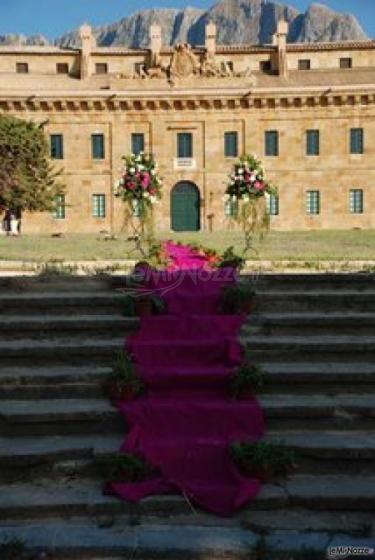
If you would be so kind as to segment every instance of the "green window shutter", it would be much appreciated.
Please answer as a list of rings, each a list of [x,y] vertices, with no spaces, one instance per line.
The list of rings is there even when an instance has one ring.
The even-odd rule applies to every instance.
[[[279,197],[271,194],[272,195],[267,196],[266,198],[267,212],[270,216],[274,216],[279,215]]]
[[[361,214],[363,213],[363,190],[361,189],[352,189],[349,193],[349,209],[350,213]]]
[[[51,134],[50,137],[50,155],[52,159],[63,159],[64,157],[63,142],[63,135],[61,134]]]
[[[266,131],[265,134],[265,155],[268,156],[278,156],[279,154],[279,138],[278,131]]]
[[[308,130],[306,133],[306,154],[310,156],[315,156],[319,155],[320,151],[320,138],[319,131],[317,130]]]
[[[193,150],[192,133],[177,133],[177,158],[193,158]]]
[[[54,209],[52,214],[55,219],[65,219],[65,195],[58,195],[55,197],[54,204]]]
[[[138,155],[142,152],[144,152],[145,144],[144,138],[144,134],[142,133],[133,133],[131,136],[131,140],[132,152],[134,155]]]
[[[236,132],[225,132],[224,135],[224,151],[225,157],[237,157],[238,155],[238,133]]]
[[[93,134],[91,138],[92,138],[92,158],[95,159],[104,159],[105,157],[105,148],[104,135],[102,134]]]
[[[361,128],[352,128],[350,131],[350,153],[353,154],[363,154],[364,148],[364,136],[363,129]]]
[[[320,214],[320,192],[315,190],[310,190],[312,191],[307,191],[306,196],[306,213],[310,215],[316,215]]]
[[[105,218],[106,214],[106,206],[105,195],[103,194],[96,194],[92,195],[92,213],[93,217],[98,218]]]

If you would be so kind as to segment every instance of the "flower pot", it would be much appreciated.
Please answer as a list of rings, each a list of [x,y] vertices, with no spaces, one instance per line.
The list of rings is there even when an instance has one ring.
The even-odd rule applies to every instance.
[[[138,317],[145,316],[149,316],[153,314],[153,308],[151,299],[147,297],[138,297],[140,298],[136,298],[134,303],[135,313]]]
[[[253,300],[252,298],[242,303],[241,308],[242,313],[249,314],[250,314],[253,308]]]

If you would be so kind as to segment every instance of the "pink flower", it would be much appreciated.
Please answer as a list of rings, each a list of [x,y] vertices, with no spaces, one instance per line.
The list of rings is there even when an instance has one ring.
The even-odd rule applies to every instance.
[[[136,186],[137,185],[133,182],[130,182],[126,185],[128,190],[133,190],[131,191],[135,190]]]
[[[265,186],[264,182],[260,181],[256,181],[254,184],[254,188],[257,192],[258,191],[264,190]]]
[[[150,183],[150,177],[148,173],[146,173],[148,172],[144,173],[141,179],[141,185],[143,189],[147,189]]]

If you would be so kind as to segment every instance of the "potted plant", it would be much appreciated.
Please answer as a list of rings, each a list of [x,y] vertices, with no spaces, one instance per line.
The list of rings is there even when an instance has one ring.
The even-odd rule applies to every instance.
[[[141,380],[135,371],[134,366],[129,355],[125,352],[120,352],[117,357],[112,371],[105,384],[109,393],[114,400],[130,400],[136,397],[143,392],[144,386]]]
[[[229,314],[244,313],[249,314],[252,309],[253,302],[255,295],[255,291],[250,283],[241,282],[225,287],[222,291],[220,302],[221,312]]]
[[[219,264],[219,268],[230,267],[235,269],[239,271],[242,270],[245,264],[245,259],[241,257],[234,252],[234,246],[229,246],[231,247],[227,248],[221,256],[221,260]]]
[[[265,378],[264,370],[258,365],[253,365],[245,364],[239,367],[231,381],[231,392],[235,399],[250,398],[264,385],[264,376]]]
[[[234,460],[242,472],[247,476],[257,478],[265,482],[271,482],[281,477],[286,476],[296,468],[294,452],[280,443],[279,444],[262,441],[253,443],[249,442],[239,442],[231,444],[231,452]]]
[[[149,464],[143,459],[133,454],[123,453],[119,453],[97,458],[97,463],[102,471],[104,477],[106,477],[109,482],[138,482],[144,480],[153,470]]]

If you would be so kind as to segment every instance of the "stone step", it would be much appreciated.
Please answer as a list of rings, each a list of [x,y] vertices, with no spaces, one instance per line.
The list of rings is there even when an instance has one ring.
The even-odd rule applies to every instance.
[[[135,514],[166,516],[191,513],[191,505],[183,498],[177,495],[146,498],[137,504],[133,504],[102,494],[102,486],[95,480],[66,478],[59,480],[44,479],[34,483],[17,483],[0,485],[0,519],[5,521],[11,519],[31,519],[55,517],[66,518],[73,516],[92,516],[103,514]],[[375,506],[375,475],[345,475],[295,475],[277,484],[265,484],[255,500],[246,508],[246,512],[268,509],[303,508],[322,511],[354,511],[363,512],[372,511]]]
[[[315,312],[319,311],[326,312],[338,312],[343,311],[347,312],[351,311],[357,313],[375,311],[375,290],[358,291],[349,289],[344,290],[299,290],[268,290],[264,291],[258,290],[254,306],[254,311],[264,313],[268,312],[273,313],[286,312],[290,314],[292,312]]]
[[[299,335],[303,334],[307,335],[330,334],[334,333],[338,335],[344,334],[351,335],[372,335],[375,331],[375,313],[356,313],[352,312],[340,313],[318,313],[314,312],[306,313],[299,313],[274,313],[254,314],[250,315],[242,330],[243,334],[247,336],[260,334],[267,335]]]
[[[7,339],[37,338],[48,337],[54,338],[61,335],[77,336],[95,336],[108,337],[121,334],[124,334],[135,331],[140,321],[136,318],[123,316],[120,314],[80,315],[56,316],[52,314],[44,315],[20,316],[16,315],[12,316],[0,316],[0,335],[2,340]]]
[[[0,425],[4,435],[59,435],[79,433],[110,433],[114,431],[123,431],[123,422],[116,408],[104,399],[89,399],[53,399],[40,401],[26,400],[0,400]],[[326,429],[362,430],[373,429],[375,425],[375,394],[364,395],[360,394],[334,395],[303,395],[295,394],[273,395],[260,395],[259,400],[264,409],[269,430],[297,429],[305,429],[309,430]]]
[[[85,366],[72,367],[68,366],[12,367],[3,367],[0,372],[0,399],[10,399],[23,400],[30,399],[85,398],[94,398],[103,396],[103,382],[111,371],[111,367]],[[266,382],[261,393],[335,393],[340,394],[366,392],[375,392],[375,365],[371,363],[333,363],[280,363],[261,363],[266,373]]]
[[[80,477],[98,475],[98,470],[95,464],[95,458],[117,452],[120,448],[124,438],[123,434],[109,434],[104,437],[100,435],[92,435],[8,437],[0,437],[0,467],[3,479],[16,479],[26,470],[34,479],[43,474],[48,467],[50,476],[68,472]],[[375,457],[375,436],[373,432],[363,431],[310,431],[280,430],[266,433],[265,441],[282,442],[296,452],[297,473],[312,474],[333,473],[372,474]]]
[[[21,524],[13,522],[10,526],[0,530],[0,537],[16,538],[22,534],[30,552],[52,552],[59,558],[66,560],[120,560],[138,558],[145,560],[173,560],[177,558],[184,560],[245,560],[252,558],[260,558],[260,553],[270,560],[307,558],[316,559],[325,557],[329,547],[342,543],[348,544],[348,539],[344,539],[342,534],[330,534],[326,531],[318,532],[299,532],[285,531],[278,534],[263,536],[243,527],[219,526],[200,526],[188,524],[168,526],[157,520],[147,524],[142,523],[121,525],[122,517],[112,522],[108,517],[110,526],[100,527],[100,523],[93,520],[83,522],[76,519],[62,521],[54,520],[43,522],[34,521]],[[351,545],[371,547],[371,539],[351,537]]]
[[[255,362],[271,361],[281,361],[294,362],[303,360],[308,356],[311,361],[351,362],[355,360],[359,362],[370,362],[375,361],[375,336],[346,335],[296,336],[277,336],[254,335],[241,337],[241,341],[247,350],[248,357]],[[42,338],[36,341],[32,339],[8,340],[0,342],[0,352],[4,366],[29,364],[31,359],[34,367],[45,364],[55,364],[79,365],[87,363],[88,356],[93,365],[107,365],[112,362],[117,351],[123,347],[123,337],[105,339],[85,336],[78,340],[70,337]],[[144,343],[145,351],[152,352],[152,344]],[[194,348],[202,342],[194,342]],[[165,340],[165,346],[169,348],[169,344]],[[158,343],[159,350],[163,343]],[[186,346],[186,341],[180,341]]]
[[[81,313],[97,315],[99,308],[102,313],[112,313],[121,310],[121,305],[124,295],[119,292],[107,291],[79,292],[54,292],[35,292],[6,293],[0,295],[0,315],[33,315],[43,313],[58,315],[61,314],[67,315],[68,314],[76,315]]]
[[[249,272],[241,274],[241,278],[245,280],[250,280],[260,289],[275,289],[279,290],[302,289],[306,290],[323,289],[343,289],[362,290],[371,289],[375,290],[375,274],[367,273],[273,273],[263,273],[259,270],[254,270],[253,274]],[[116,275],[111,278],[110,285],[114,288],[125,288],[128,276],[123,275]]]

